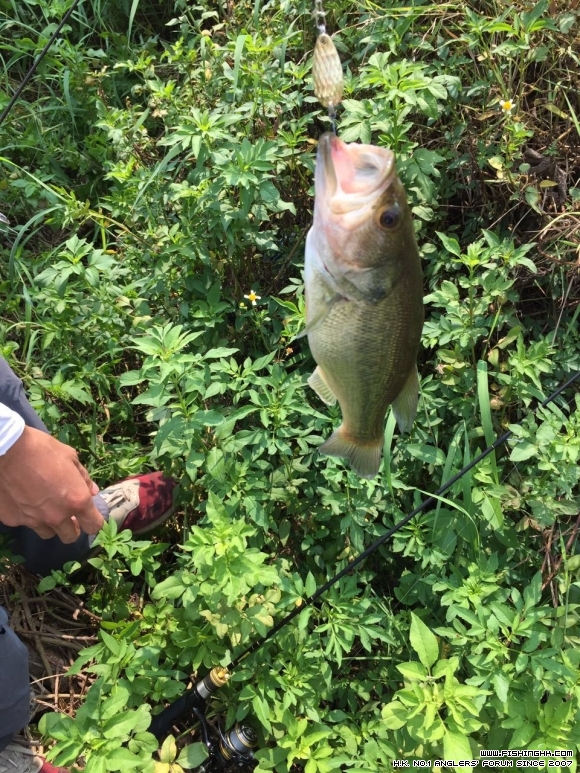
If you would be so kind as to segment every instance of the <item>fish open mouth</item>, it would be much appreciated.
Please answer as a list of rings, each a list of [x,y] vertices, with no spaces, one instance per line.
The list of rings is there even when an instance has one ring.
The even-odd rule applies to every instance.
[[[392,151],[379,147],[355,143],[347,144],[332,133],[325,133],[319,139],[316,169],[316,189],[317,197],[322,196],[334,212],[346,212],[363,207],[386,189],[395,175],[395,160]]]

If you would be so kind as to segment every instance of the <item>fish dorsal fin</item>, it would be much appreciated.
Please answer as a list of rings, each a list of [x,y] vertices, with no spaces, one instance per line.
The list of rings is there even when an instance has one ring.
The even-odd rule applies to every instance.
[[[413,367],[402,389],[392,404],[392,408],[399,428],[401,432],[410,432],[412,426],[414,421],[418,405],[419,387],[418,375],[416,366]]]
[[[335,395],[325,379],[321,368],[318,366],[308,379],[307,382],[309,385],[317,394],[324,403],[328,405],[336,405],[337,399]]]

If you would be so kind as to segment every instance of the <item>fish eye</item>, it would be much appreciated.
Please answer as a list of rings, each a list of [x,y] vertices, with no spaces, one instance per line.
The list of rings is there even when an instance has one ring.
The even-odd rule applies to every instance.
[[[384,209],[379,213],[378,222],[383,229],[390,230],[397,226],[400,219],[400,208],[396,203],[395,205]]]

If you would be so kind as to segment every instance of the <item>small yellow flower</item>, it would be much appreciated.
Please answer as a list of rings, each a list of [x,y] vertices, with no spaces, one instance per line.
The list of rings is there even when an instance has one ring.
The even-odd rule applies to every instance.
[[[245,295],[244,294],[244,298],[248,299],[252,304],[254,307],[256,305],[256,301],[260,300],[261,296],[257,295],[252,289],[249,294]]]
[[[515,104],[512,100],[508,99],[506,100],[501,100],[499,104],[503,112],[507,114],[507,113],[511,113],[515,106]]]

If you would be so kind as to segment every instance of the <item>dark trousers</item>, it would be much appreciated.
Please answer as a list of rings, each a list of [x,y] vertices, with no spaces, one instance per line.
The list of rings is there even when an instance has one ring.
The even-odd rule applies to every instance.
[[[29,723],[30,693],[28,667],[28,654],[25,646],[8,626],[8,616],[5,610],[0,606],[0,752],[9,742],[12,734],[22,729]],[[26,527],[9,528],[0,524],[0,533],[7,534],[12,541],[11,546],[14,553],[24,557],[26,566],[31,572],[46,575],[53,569],[59,569],[67,562],[85,557],[90,549],[88,535],[82,534],[73,544],[63,544],[57,536],[47,540],[41,538]],[[0,402],[22,416],[28,426],[47,432],[46,428],[26,398],[22,384],[4,360],[0,360]],[[97,500],[96,505],[102,510]]]
[[[43,575],[49,574],[52,569],[60,569],[66,562],[80,559],[89,552],[89,537],[82,533],[74,544],[63,544],[57,536],[47,540],[40,537],[28,527],[7,527],[0,524],[0,533],[8,534],[12,540],[11,548],[15,555],[24,556],[26,566],[31,572]],[[7,406],[24,418],[26,425],[48,433],[47,429],[28,401],[24,392],[21,380],[14,374],[5,361],[0,359],[0,402]]]

